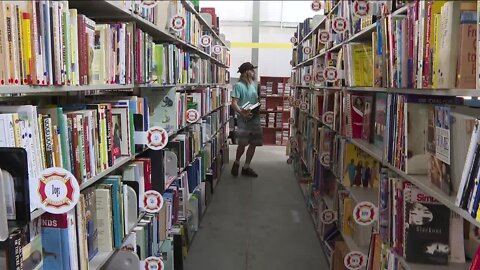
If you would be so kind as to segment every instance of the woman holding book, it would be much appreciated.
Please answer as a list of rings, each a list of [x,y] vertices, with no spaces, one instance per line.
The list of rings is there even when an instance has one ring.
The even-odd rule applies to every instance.
[[[245,105],[257,105],[259,100],[256,83],[254,82],[255,78],[255,71],[256,67],[249,62],[246,62],[241,65],[238,70],[240,74],[240,80],[234,86],[231,94],[232,98],[232,107],[236,112],[238,116],[238,129],[237,133],[238,145],[236,155],[236,159],[232,167],[231,174],[237,177],[240,165],[240,160],[248,145],[245,163],[242,169],[241,174],[245,176],[254,177],[258,177],[257,173],[249,166],[253,158],[257,146],[261,146],[263,143],[263,133],[258,112],[258,106],[256,110],[245,109]],[[251,108],[256,106],[247,106]]]

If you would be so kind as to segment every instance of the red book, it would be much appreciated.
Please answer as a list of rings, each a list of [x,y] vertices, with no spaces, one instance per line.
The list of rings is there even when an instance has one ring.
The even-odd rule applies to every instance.
[[[87,48],[88,44],[87,43],[87,38],[85,20],[85,16],[83,15],[78,15],[77,23],[78,25],[78,39],[79,61],[79,81],[80,85],[84,85],[88,83],[87,76],[87,70],[88,72],[87,64],[88,66]]]
[[[91,172],[91,168],[90,151],[89,147],[90,143],[94,143],[92,142],[90,142],[89,137],[90,132],[89,131],[89,120],[88,116],[84,116],[83,124],[84,142],[85,148],[84,146],[85,160],[86,166],[86,170],[87,176],[86,174],[87,179],[90,179],[92,177]]]
[[[470,266],[469,270],[475,270],[480,269],[480,245],[477,249],[477,250]]]
[[[424,59],[422,84],[423,88],[429,88],[431,85],[430,81],[431,81],[430,71],[431,67],[430,68],[431,52],[431,46],[430,42],[431,34],[431,26],[430,28],[432,17],[432,2],[430,1],[426,3],[426,14],[425,37]]]

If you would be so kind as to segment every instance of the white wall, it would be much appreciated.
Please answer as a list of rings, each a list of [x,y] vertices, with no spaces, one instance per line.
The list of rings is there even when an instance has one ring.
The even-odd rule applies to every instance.
[[[268,76],[289,77],[291,72],[290,60],[292,59],[292,48],[259,48],[259,67],[258,72],[260,76]],[[260,27],[260,43],[264,42],[273,43],[288,43],[295,30],[294,28],[266,27]]]
[[[249,26],[221,26],[221,32],[225,34],[228,40],[232,42],[252,42],[252,28]],[[230,71],[231,77],[239,77],[238,71],[238,67],[244,62],[251,61],[251,57],[252,53],[250,48],[238,48],[232,47],[230,52],[231,54],[231,62]]]

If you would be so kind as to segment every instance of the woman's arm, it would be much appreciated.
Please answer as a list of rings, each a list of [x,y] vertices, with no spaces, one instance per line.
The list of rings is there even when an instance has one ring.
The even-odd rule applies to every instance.
[[[248,119],[252,117],[252,113],[248,110],[242,109],[238,104],[238,99],[233,97],[232,98],[232,107],[234,110],[235,111],[240,114],[246,119]]]

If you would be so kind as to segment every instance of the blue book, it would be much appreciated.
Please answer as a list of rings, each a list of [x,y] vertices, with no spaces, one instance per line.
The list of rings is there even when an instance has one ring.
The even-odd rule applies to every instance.
[[[104,179],[101,183],[106,184],[112,184],[112,206],[113,222],[114,246],[119,249],[122,245],[123,236],[124,228],[123,230],[122,213],[122,209],[121,202],[122,204],[121,188],[122,190],[121,183],[121,176],[109,176]]]
[[[56,270],[71,269],[78,265],[74,265],[77,258],[76,249],[75,221],[69,222],[69,218],[68,214],[60,214],[58,215],[46,213],[42,217],[41,235],[43,250],[43,269]]]

